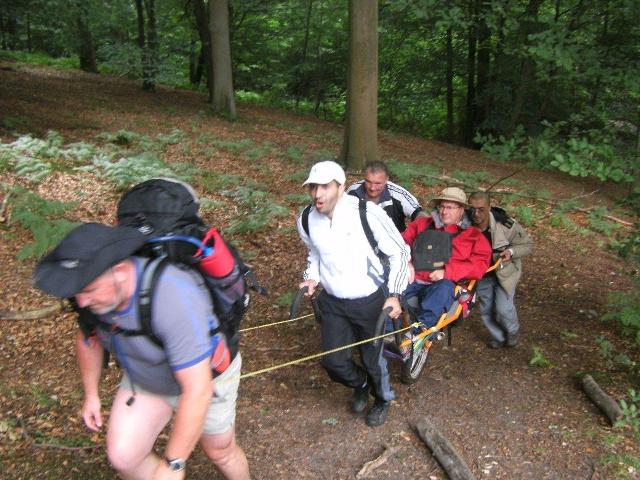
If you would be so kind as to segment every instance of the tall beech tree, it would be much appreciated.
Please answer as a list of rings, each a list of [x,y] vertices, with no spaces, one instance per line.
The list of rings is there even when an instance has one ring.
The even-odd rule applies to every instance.
[[[234,96],[230,41],[229,30],[229,6],[227,0],[210,0],[210,21],[212,52],[212,66],[213,70],[212,91],[211,99],[214,112],[226,115],[230,119],[236,119],[236,109]]]
[[[349,56],[347,90],[347,100],[343,143],[339,159],[351,169],[361,169],[367,162],[379,159],[377,132],[378,58],[378,0],[349,0]]]

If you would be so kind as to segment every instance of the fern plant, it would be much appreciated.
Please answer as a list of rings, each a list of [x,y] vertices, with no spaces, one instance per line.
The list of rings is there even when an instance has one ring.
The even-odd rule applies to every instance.
[[[9,204],[11,208],[11,224],[15,223],[26,229],[31,231],[34,241],[22,247],[16,256],[20,260],[31,258],[39,258],[47,251],[60,242],[63,237],[78,224],[61,218],[68,210],[73,208],[75,204],[56,201],[48,201],[25,189],[18,187],[13,187],[7,194],[10,200]]]
[[[247,210],[247,213],[232,223],[229,228],[224,231],[228,234],[245,233],[261,230],[267,227],[271,223],[274,218],[284,216],[288,214],[288,209],[278,204],[270,197],[268,193],[245,186],[239,186],[232,190],[223,191],[222,194],[232,198]]]

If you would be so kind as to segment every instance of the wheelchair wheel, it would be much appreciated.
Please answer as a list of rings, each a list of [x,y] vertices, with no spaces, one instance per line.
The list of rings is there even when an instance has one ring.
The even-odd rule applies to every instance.
[[[406,384],[411,384],[417,381],[422,372],[427,361],[430,348],[427,344],[423,344],[421,348],[416,352],[413,348],[411,354],[402,365],[401,381]]]

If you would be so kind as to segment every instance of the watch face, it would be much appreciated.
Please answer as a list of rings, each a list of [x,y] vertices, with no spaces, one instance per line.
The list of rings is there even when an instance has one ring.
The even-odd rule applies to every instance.
[[[180,471],[184,469],[186,465],[186,464],[185,460],[180,459],[168,460],[167,458],[167,462],[171,471]]]

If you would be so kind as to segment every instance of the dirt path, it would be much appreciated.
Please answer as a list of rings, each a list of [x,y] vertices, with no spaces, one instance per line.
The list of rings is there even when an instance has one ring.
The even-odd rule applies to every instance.
[[[595,338],[602,334],[615,343],[620,341],[608,324],[601,323],[608,291],[629,288],[621,260],[597,247],[599,238],[565,233],[541,221],[527,228],[536,240],[535,251],[525,263],[526,272],[517,295],[523,332],[521,344],[515,349],[491,351],[485,347],[487,336],[476,313],[454,331],[452,346],[437,345],[419,383],[411,386],[401,385],[397,363],[391,366],[397,398],[383,427],[371,429],[347,410],[348,390],[331,382],[314,361],[245,380],[241,387],[237,424],[239,440],[247,454],[255,479],[313,478],[352,479],[365,463],[379,456],[386,446],[399,446],[399,453],[375,471],[371,478],[415,479],[446,478],[443,472],[415,434],[414,425],[420,417],[427,414],[456,447],[478,478],[513,479],[577,479],[640,478],[637,471],[614,460],[624,454],[640,462],[640,448],[626,431],[613,430],[579,390],[577,373],[605,371]],[[198,93],[162,89],[155,95],[142,94],[132,82],[104,77],[3,64],[0,69],[0,115],[19,120],[18,130],[43,135],[49,128],[61,132],[68,141],[92,140],[98,132],[125,129],[152,135],[178,128],[188,134],[190,144],[170,147],[165,159],[247,176],[285,205],[285,195],[305,193],[290,175],[307,169],[306,164],[284,161],[278,153],[294,147],[307,152],[338,151],[341,135],[338,126],[283,112],[248,106],[240,107],[240,121],[233,124],[204,115],[204,97]],[[113,478],[101,448],[86,448],[94,442],[101,446],[104,436],[87,434],[78,415],[81,397],[73,353],[74,320],[69,313],[33,323],[0,322],[0,478]],[[260,279],[271,289],[271,299],[257,299],[246,320],[247,326],[286,318],[288,309],[275,306],[276,298],[294,290],[304,261],[304,250],[292,228],[298,206],[290,206],[289,215],[268,231],[233,238],[243,251],[250,251]],[[249,332],[241,340],[245,373],[319,351],[319,333],[312,319],[296,325]],[[507,168],[470,151],[426,140],[383,133],[380,144],[385,159],[436,164],[444,173],[485,171],[496,177]],[[42,196],[79,200],[74,215],[77,219],[111,221],[118,193],[102,179],[58,172],[37,187]],[[18,249],[28,238],[27,231],[1,226],[0,281],[3,285],[0,309],[26,310],[53,302],[29,287],[32,262],[14,260]],[[526,170],[519,178],[529,187],[543,189],[563,198],[581,195],[599,187],[553,173]],[[232,141],[248,137],[257,145],[271,144],[271,152],[256,163],[225,150],[207,154],[195,147],[203,136]],[[597,377],[620,399],[628,386],[616,371]],[[621,193],[609,186],[586,198],[589,205],[610,204]],[[208,464],[199,452],[190,463],[190,478],[210,478]],[[553,365],[546,369],[528,365],[535,345]],[[106,403],[117,382],[118,369],[110,368],[102,392]],[[214,212],[209,220],[227,227],[234,213],[231,208]],[[416,185],[414,189],[422,201],[439,188]],[[12,173],[0,170],[0,182],[19,182]],[[7,142],[10,132],[0,127],[0,137]]]

